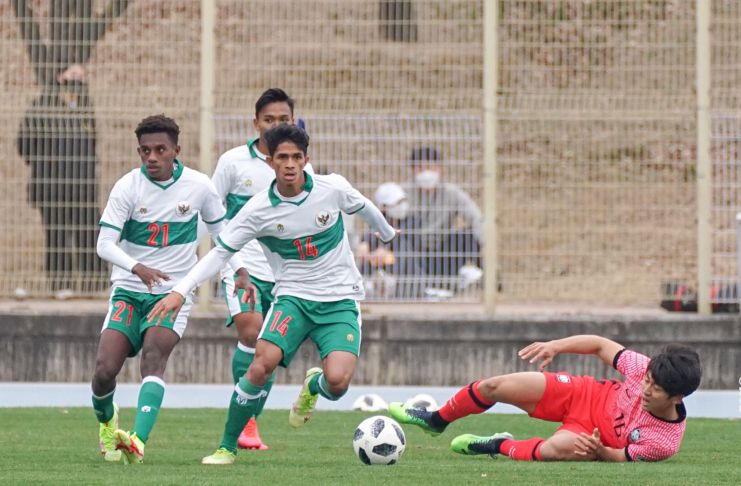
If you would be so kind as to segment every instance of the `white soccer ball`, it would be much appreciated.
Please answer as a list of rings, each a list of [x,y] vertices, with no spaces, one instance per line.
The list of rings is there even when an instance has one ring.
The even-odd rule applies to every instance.
[[[362,421],[355,430],[353,441],[353,448],[358,458],[366,465],[391,465],[396,463],[404,451],[406,441],[404,432],[397,422],[387,416],[373,416]]]
[[[431,396],[427,394],[417,394],[407,400],[404,404],[404,408],[414,408],[423,409],[429,411],[435,411],[439,409],[439,407],[435,399]]]
[[[365,394],[358,397],[353,403],[352,408],[355,410],[366,412],[379,412],[388,410],[388,405],[385,400],[376,394]]]

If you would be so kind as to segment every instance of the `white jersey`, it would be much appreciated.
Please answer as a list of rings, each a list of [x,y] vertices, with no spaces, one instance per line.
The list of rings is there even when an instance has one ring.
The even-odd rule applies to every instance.
[[[258,138],[251,140],[246,144],[231,149],[221,155],[218,162],[212,178],[215,187],[227,209],[226,221],[230,221],[253,196],[269,187],[271,182],[275,179],[275,172],[266,161],[266,156],[257,149]],[[260,244],[256,240],[248,242],[240,251],[240,256],[250,274],[264,281],[274,282],[274,275]],[[231,278],[234,272],[226,265],[221,274],[221,278]],[[304,169],[310,174],[314,172],[308,163]]]
[[[160,270],[170,276],[170,280],[153,289],[154,294],[166,293],[195,265],[198,242],[197,234],[199,214],[205,223],[214,224],[225,218],[225,210],[213,185],[206,174],[185,167],[180,163],[176,163],[172,182],[162,183],[150,179],[144,166],[131,171],[118,180],[111,192],[99,225],[116,229],[121,233],[119,245],[126,254],[146,266]],[[145,284],[135,275],[128,270],[114,265],[111,277],[112,285],[139,292],[149,292]]]
[[[254,239],[259,241],[275,276],[276,285],[273,291],[275,296],[289,295],[309,300],[327,302],[348,299],[361,300],[364,296],[362,277],[357,269],[344,226],[341,212],[352,214],[361,210],[365,205],[365,198],[340,175],[310,175],[305,171],[306,182],[302,193],[293,198],[285,198],[278,194],[275,181],[265,190],[253,196],[233,218],[217,239],[218,244],[231,251],[235,251]]]

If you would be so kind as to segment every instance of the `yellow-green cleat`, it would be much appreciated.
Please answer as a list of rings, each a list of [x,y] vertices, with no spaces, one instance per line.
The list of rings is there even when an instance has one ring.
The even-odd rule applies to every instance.
[[[201,460],[201,463],[207,465],[230,465],[234,463],[236,458],[236,453],[232,452],[225,448],[222,447],[218,449],[213,454],[205,457]]]
[[[109,462],[116,462],[121,460],[122,452],[116,449],[116,442],[114,438],[114,432],[118,427],[119,423],[118,406],[114,402],[114,413],[109,421],[99,424],[99,449],[105,460]]]
[[[389,415],[398,422],[404,424],[411,424],[422,428],[424,432],[432,436],[439,436],[444,430],[447,425],[437,426],[432,419],[433,412],[428,411],[424,409],[420,409],[411,407],[405,407],[403,403],[399,402],[391,402],[388,408]]]
[[[506,439],[512,439],[513,437],[509,432],[503,432],[488,436],[478,436],[471,434],[465,434],[455,437],[451,442],[450,446],[451,450],[459,454],[472,455],[488,454],[495,459],[500,452],[500,444]]]
[[[322,372],[321,368],[315,367],[310,369],[306,373],[306,377],[299,395],[292,407],[289,414],[289,425],[295,428],[301,427],[310,419],[316,405],[318,398],[318,394],[312,394],[309,389],[309,383],[314,376]]]
[[[114,432],[114,438],[116,439],[117,449],[120,449],[123,453],[123,462],[126,464],[138,464],[143,462],[144,456],[144,444],[136,435],[136,433],[130,433],[119,429]]]

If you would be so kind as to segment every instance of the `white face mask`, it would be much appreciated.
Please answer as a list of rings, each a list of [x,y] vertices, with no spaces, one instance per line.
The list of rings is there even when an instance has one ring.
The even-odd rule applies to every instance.
[[[418,186],[424,189],[432,189],[438,186],[440,176],[439,172],[432,170],[425,170],[418,172],[415,176],[415,181]]]
[[[389,218],[400,220],[404,219],[407,215],[409,210],[409,204],[405,199],[393,206],[386,207],[386,213]]]

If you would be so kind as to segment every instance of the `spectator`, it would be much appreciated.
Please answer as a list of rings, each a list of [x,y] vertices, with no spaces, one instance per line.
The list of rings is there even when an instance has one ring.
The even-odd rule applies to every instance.
[[[481,267],[480,254],[480,246],[483,242],[481,211],[467,194],[454,184],[441,181],[441,157],[436,149],[429,147],[419,147],[412,151],[410,160],[414,174],[414,180],[403,185],[410,202],[410,213],[414,226],[412,230],[417,235],[419,250],[423,252],[425,265],[424,272],[431,277],[442,277],[443,283],[459,285],[458,277],[462,267]]]
[[[376,189],[374,196],[374,201],[392,226],[401,230],[400,235],[386,245],[373,235],[367,233],[358,245],[355,253],[360,268],[368,283],[368,290],[373,290],[375,297],[403,299],[412,299],[420,297],[424,272],[414,240],[414,234],[410,231],[414,225],[408,216],[409,203],[402,187],[395,183],[383,183]]]

